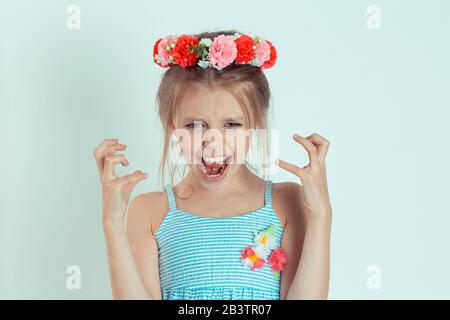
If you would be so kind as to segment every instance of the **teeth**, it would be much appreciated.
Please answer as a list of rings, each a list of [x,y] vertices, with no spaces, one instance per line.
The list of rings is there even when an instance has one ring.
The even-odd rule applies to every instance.
[[[217,174],[215,175],[209,175],[209,177],[217,177],[221,174]]]
[[[209,164],[216,163],[224,163],[224,162],[227,157],[226,156],[222,156],[220,157],[203,157],[204,161]]]
[[[202,162],[200,166],[201,170],[204,175],[206,175],[211,178],[218,177],[224,173],[225,169],[225,167],[221,168],[217,174],[212,174],[207,172],[205,165],[209,166],[214,164],[218,164],[222,166],[226,166],[229,160],[229,156],[222,156],[218,157],[202,157]]]

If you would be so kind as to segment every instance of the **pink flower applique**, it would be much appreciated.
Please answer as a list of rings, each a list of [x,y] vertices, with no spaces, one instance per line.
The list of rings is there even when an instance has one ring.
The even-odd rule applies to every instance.
[[[258,254],[251,246],[247,246],[245,249],[241,250],[242,255],[241,260],[243,260],[244,264],[250,268],[252,270],[263,267],[266,262],[263,258],[261,258]]]
[[[275,245],[276,228],[276,224],[274,224],[264,230],[259,232],[255,232],[254,242],[254,246],[248,246],[240,252],[242,253],[241,259],[248,268],[249,266],[252,271],[259,268],[262,268],[266,263],[271,266],[275,279],[279,279],[280,274],[284,269],[287,262],[287,257],[283,249]]]

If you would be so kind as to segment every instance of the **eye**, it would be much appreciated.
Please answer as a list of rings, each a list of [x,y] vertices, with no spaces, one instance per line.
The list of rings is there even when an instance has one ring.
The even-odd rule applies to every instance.
[[[243,126],[239,123],[231,122],[228,123],[226,123],[226,127],[231,127],[231,128]]]
[[[203,123],[199,122],[194,122],[196,123],[190,123],[184,126],[187,128],[191,128],[191,129],[195,128],[199,128],[203,126]]]

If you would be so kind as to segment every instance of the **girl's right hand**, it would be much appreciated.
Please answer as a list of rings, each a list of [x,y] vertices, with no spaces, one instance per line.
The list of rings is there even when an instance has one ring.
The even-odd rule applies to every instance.
[[[115,173],[115,165],[120,162],[124,167],[130,164],[123,154],[116,154],[117,151],[126,149],[126,145],[118,143],[118,139],[106,139],[95,149],[93,153],[96,160],[99,171],[103,198],[103,221],[119,222],[123,222],[131,193],[135,186],[142,180],[147,179],[147,174],[137,170],[131,174],[119,178]]]

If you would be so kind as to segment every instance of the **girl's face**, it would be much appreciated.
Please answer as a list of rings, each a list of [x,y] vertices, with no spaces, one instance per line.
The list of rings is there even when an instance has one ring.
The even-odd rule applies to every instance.
[[[233,177],[245,160],[250,144],[251,132],[248,127],[247,121],[240,105],[228,91],[220,88],[210,88],[195,86],[184,96],[180,111],[175,122],[175,134],[180,142],[182,155],[190,167],[192,173],[204,187],[211,189],[218,189]]]

